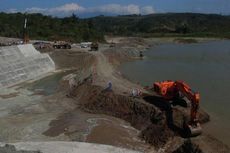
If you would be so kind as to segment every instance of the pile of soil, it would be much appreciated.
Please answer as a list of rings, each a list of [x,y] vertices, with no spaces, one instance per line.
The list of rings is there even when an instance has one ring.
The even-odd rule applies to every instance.
[[[123,62],[130,61],[134,59],[140,58],[140,53],[143,49],[144,51],[144,47],[138,48],[140,49],[133,47],[123,47],[122,48],[123,44],[119,44],[119,45],[116,46],[118,47],[108,49],[104,52],[103,53],[107,58],[110,64],[111,62],[114,65],[119,65]]]
[[[95,57],[92,55],[86,52],[82,52],[77,50],[71,49],[73,50],[63,50],[55,51],[49,54],[55,63],[56,67],[56,69],[61,69],[72,68],[77,69],[81,68],[81,69],[90,67],[95,61]]]
[[[142,131],[141,136],[145,141],[149,143],[154,145],[154,146],[158,148],[158,147],[162,146],[167,143],[168,138],[172,137],[173,134],[171,130],[169,130],[165,125],[165,127],[158,125],[153,124],[149,126],[144,130]]]
[[[140,135],[144,140],[158,148],[162,146],[166,143],[169,138],[173,136],[173,132],[169,129],[165,127],[166,119],[163,113],[155,106],[145,102],[141,99],[137,99],[123,95],[116,94],[112,91],[108,91],[104,89],[99,86],[95,86],[88,84],[83,84],[77,88],[74,92],[76,96],[80,98],[80,106],[83,110],[91,113],[111,115],[112,116],[117,117],[129,122],[132,126],[141,131]]]
[[[152,144],[157,148],[159,148],[166,144],[167,141],[172,137],[176,135],[180,135],[180,133],[169,126],[169,119],[173,118],[174,122],[179,122],[178,127],[182,126],[182,121],[184,117],[189,115],[190,109],[188,108],[175,107],[171,108],[168,103],[165,103],[158,98],[154,98],[149,101],[148,102],[149,98],[134,98],[127,95],[118,94],[110,90],[104,89],[100,86],[93,85],[89,82],[85,82],[85,83],[77,87],[73,92],[73,96],[79,99],[81,109],[87,112],[98,114],[104,114],[120,118],[130,123],[132,126],[141,131],[140,136],[142,138],[148,143]],[[199,118],[202,124],[209,121],[209,115],[203,111],[199,111]],[[173,114],[169,114],[170,111]]]
[[[187,139],[189,140],[184,141],[184,143],[176,150],[171,153],[203,153],[203,152],[199,147],[198,145],[192,143],[191,140]]]
[[[123,62],[127,62],[127,61],[139,58],[141,58],[140,56],[141,52],[148,48],[150,44],[148,42],[141,38],[136,38],[132,37],[134,38],[121,38],[117,41],[115,46],[111,48],[110,48],[103,52],[103,54],[107,57],[108,61],[114,65],[119,65]]]

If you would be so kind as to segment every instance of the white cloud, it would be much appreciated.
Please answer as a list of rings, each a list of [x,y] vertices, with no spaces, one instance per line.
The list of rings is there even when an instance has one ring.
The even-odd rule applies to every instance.
[[[52,8],[43,8],[35,7],[27,8],[23,11],[19,11],[15,9],[12,9],[7,12],[20,12],[37,13],[41,13],[51,15],[68,15],[72,13],[82,14],[85,13],[103,13],[120,15],[137,14],[149,14],[154,13],[154,10],[152,6],[147,6],[141,7],[137,5],[132,4],[126,5],[115,4],[111,4],[99,6],[86,8],[77,4],[78,3],[67,3],[69,4],[64,4],[64,5]]]
[[[85,8],[75,3],[71,3],[69,4],[65,4],[65,5],[54,8],[48,9],[49,12],[54,12],[54,13],[58,12],[62,12],[66,13],[71,12],[79,12],[77,11],[81,12],[85,10]]]
[[[142,14],[151,14],[155,13],[155,12],[152,6],[144,6],[146,7],[142,7],[141,10]]]
[[[32,13],[41,13],[47,11],[47,9],[44,9],[36,7],[31,7],[33,8],[26,8],[25,12]]]
[[[67,14],[75,12],[82,12],[86,9],[85,8],[75,3],[68,3],[70,4],[66,4],[58,7],[50,8],[37,8],[39,7],[26,8],[24,12],[23,10],[22,12],[33,13],[40,13],[52,15],[65,14]]]
[[[129,5],[126,7],[124,8],[127,9],[127,13],[130,14],[140,14],[141,13],[140,10],[139,6],[135,5],[131,5],[133,4]]]
[[[12,8],[7,11],[9,13],[17,13],[19,11],[16,9]]]
[[[140,10],[139,6],[131,4],[126,6],[124,6],[117,4],[109,4],[107,5],[99,6],[97,7],[89,8],[85,11],[92,12],[108,13],[115,14],[140,14]]]

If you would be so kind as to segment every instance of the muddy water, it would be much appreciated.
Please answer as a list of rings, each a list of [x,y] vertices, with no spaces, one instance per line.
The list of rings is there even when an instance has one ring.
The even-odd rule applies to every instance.
[[[36,93],[39,93],[43,95],[51,95],[55,93],[58,87],[59,83],[63,76],[70,74],[70,73],[74,71],[65,71],[67,72],[62,72],[56,73],[52,75],[46,77],[37,81],[36,81],[28,86],[27,88],[32,91]]]
[[[205,132],[213,135],[217,138],[221,140],[230,147],[230,41],[224,40],[221,41],[212,41],[203,43],[191,44],[165,44],[154,47],[145,52],[145,57],[143,60],[125,63],[121,67],[121,72],[128,78],[133,81],[139,82],[143,85],[152,85],[152,82],[164,80],[185,80],[195,91],[199,91],[201,95],[201,105],[211,116],[211,122],[203,127]]]

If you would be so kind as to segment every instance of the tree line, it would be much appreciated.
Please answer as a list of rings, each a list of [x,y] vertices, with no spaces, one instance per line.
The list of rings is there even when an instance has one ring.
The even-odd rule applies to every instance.
[[[1,36],[22,38],[23,36],[23,29],[25,16],[28,20],[27,25],[27,32],[30,38],[30,39],[53,40],[63,40],[72,42],[91,41],[103,41],[104,39],[104,34],[96,30],[90,21],[82,19],[80,19],[75,15],[73,14],[72,16],[63,18],[59,18],[40,14],[27,14],[27,15],[20,13],[9,14],[5,13],[0,13],[0,34]]]
[[[54,40],[62,40],[74,42],[89,41],[104,41],[104,35],[119,36],[130,36],[153,37],[183,36],[192,37],[217,37],[230,38],[230,16],[226,16],[214,14],[181,13],[172,13],[158,14],[144,15],[108,16],[100,16],[83,19],[78,17],[74,14],[68,17],[59,18],[57,17],[48,16],[37,13],[38,14],[27,14],[28,22],[28,34],[31,39]],[[23,30],[25,15],[21,13],[14,13],[10,14],[6,13],[0,13],[0,36],[21,38],[23,34]]]

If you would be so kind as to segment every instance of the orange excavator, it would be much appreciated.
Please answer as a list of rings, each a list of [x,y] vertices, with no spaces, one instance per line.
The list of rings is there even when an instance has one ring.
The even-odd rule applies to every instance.
[[[182,96],[186,97],[191,103],[190,121],[184,125],[185,130],[187,131],[190,136],[196,136],[201,134],[202,130],[202,129],[199,122],[198,121],[197,113],[199,108],[199,103],[200,97],[199,93],[194,92],[185,82],[181,81],[165,81],[161,82],[155,82],[154,85],[154,91],[168,101],[173,100],[180,98],[182,98]]]

